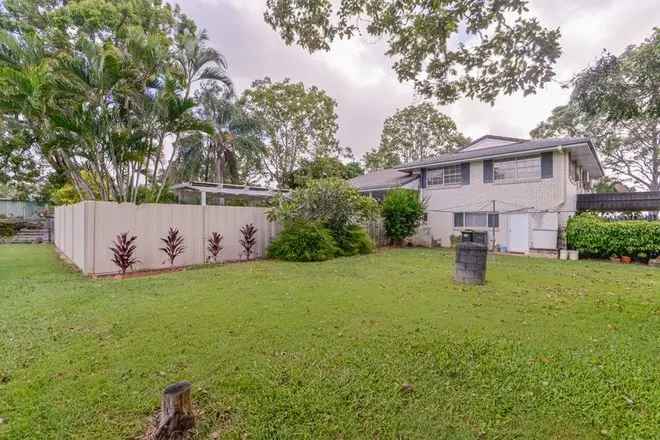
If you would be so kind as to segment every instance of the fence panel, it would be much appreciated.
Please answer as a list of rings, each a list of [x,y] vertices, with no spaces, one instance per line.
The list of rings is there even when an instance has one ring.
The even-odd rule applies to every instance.
[[[24,218],[33,218],[38,216],[39,214],[46,206],[42,204],[34,202],[24,201],[0,200],[0,216]]]
[[[257,243],[254,256],[264,257],[268,244],[279,230],[278,226],[267,221],[264,208],[151,204],[136,205],[127,203],[123,204],[108,202],[83,202],[76,205],[55,208],[55,241],[57,248],[76,264],[83,272],[93,274],[106,274],[118,272],[118,268],[111,262],[112,256],[110,246],[117,235],[124,232],[137,236],[136,245],[136,257],[140,260],[133,270],[148,270],[166,268],[169,264],[164,253],[158,249],[163,245],[160,239],[166,236],[170,227],[178,228],[184,238],[185,252],[175,262],[175,266],[184,266],[205,263],[208,257],[207,240],[212,231],[224,235],[222,244],[224,248],[219,256],[221,261],[232,261],[244,258],[242,248],[239,243],[241,237],[240,228],[252,222],[257,228]]]
[[[389,241],[386,234],[384,223],[382,219],[380,219],[371,221],[364,225],[365,229],[367,230],[368,234],[377,246],[385,246],[389,244]]]

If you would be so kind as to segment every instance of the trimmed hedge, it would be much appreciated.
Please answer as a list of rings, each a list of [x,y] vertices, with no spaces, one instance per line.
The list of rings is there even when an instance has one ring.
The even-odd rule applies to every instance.
[[[642,258],[650,258],[660,255],[660,221],[606,221],[593,214],[581,214],[570,219],[567,225],[566,234],[568,246],[586,256],[598,257],[621,256],[626,256]]]
[[[268,257],[290,261],[299,261],[303,262],[316,261],[324,261],[333,258],[339,254],[340,250],[329,230],[317,223],[311,222],[296,222],[286,226],[271,243],[268,249]]]

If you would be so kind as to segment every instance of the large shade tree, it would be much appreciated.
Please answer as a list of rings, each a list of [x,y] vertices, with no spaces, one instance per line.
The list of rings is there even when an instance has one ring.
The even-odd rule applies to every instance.
[[[537,138],[559,136],[587,136],[592,139],[603,161],[604,166],[619,179],[637,188],[653,191],[660,190],[660,114],[657,107],[660,100],[660,32],[656,28],[652,35],[641,44],[629,46],[619,57],[606,53],[595,64],[576,75],[573,81],[574,87],[569,104],[554,109],[550,117],[535,128],[530,134]]]
[[[424,103],[417,105],[412,105],[398,111],[393,115],[386,119],[381,136],[380,145],[365,155],[365,160],[367,168],[372,170],[382,168],[386,168],[435,156],[443,153],[450,152],[459,147],[467,145],[469,141],[458,129],[454,121],[449,117],[441,113],[431,103]]]
[[[605,52],[598,61],[575,76],[572,82],[575,85],[570,99],[581,112],[592,117],[603,117],[612,122],[622,122],[634,120],[660,120],[660,28],[654,28],[652,34],[639,45],[630,45],[619,56]]]
[[[240,103],[251,118],[258,120],[261,127],[265,146],[264,169],[267,179],[281,187],[286,186],[287,178],[300,165],[302,160],[320,157],[340,157],[348,152],[340,146],[336,138],[337,127],[336,102],[322,90],[314,86],[307,88],[301,83],[292,83],[289,79],[279,82],[273,82],[268,78],[254,82],[251,87],[244,92]]]
[[[426,97],[435,97],[443,104],[453,102],[463,97],[473,98],[492,103],[498,95],[522,92],[526,95],[533,93],[554,77],[553,66],[561,52],[559,44],[560,31],[546,28],[527,12],[527,0],[452,0],[438,1],[416,0],[267,0],[265,19],[281,36],[287,44],[295,43],[310,51],[329,50],[333,41],[366,34],[385,40],[387,45],[387,55],[394,59],[394,69],[401,81],[413,81],[418,93]]]

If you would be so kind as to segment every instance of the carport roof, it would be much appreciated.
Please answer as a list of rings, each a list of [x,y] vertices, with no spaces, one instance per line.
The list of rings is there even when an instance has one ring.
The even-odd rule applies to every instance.
[[[402,171],[395,169],[384,169],[382,170],[374,171],[361,176],[359,176],[349,180],[349,183],[356,188],[362,191],[370,190],[389,189],[403,186],[419,178],[417,175],[413,175],[409,172]]]

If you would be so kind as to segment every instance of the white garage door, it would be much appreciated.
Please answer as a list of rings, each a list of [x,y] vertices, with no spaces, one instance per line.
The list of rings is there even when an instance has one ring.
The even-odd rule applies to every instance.
[[[524,253],[529,251],[529,219],[528,214],[509,214],[508,231],[508,250],[511,252],[520,252]]]

